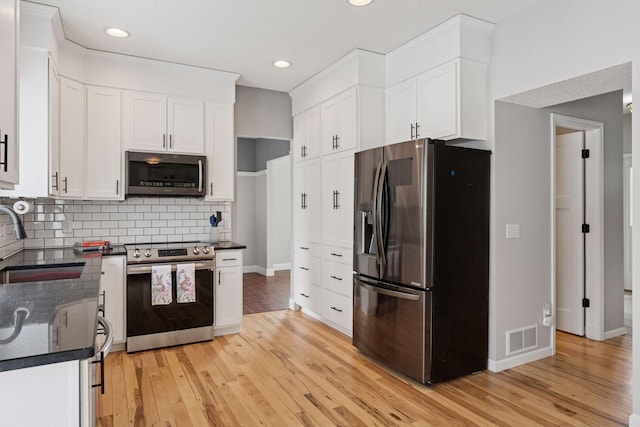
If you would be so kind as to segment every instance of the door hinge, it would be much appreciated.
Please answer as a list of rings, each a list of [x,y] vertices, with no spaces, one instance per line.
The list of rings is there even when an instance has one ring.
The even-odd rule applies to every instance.
[[[582,307],[585,308],[589,308],[590,306],[590,300],[587,298],[583,298],[582,301]]]
[[[582,233],[589,233],[590,231],[590,225],[588,224],[582,224]]]
[[[583,149],[581,153],[582,153],[582,159],[586,159],[590,157],[590,150],[588,149]]]

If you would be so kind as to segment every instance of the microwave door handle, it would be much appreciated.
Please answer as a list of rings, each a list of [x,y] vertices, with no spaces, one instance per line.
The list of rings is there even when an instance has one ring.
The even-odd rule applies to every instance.
[[[203,177],[203,173],[202,169],[203,163],[202,165],[202,160],[198,160],[199,174],[198,191],[200,192],[202,191]]]

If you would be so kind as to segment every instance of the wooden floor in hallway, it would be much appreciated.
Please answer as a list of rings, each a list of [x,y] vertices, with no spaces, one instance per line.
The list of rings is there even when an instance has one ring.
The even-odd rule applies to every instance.
[[[245,273],[243,276],[243,314],[249,314],[280,310],[288,308],[290,293],[290,274],[289,270],[276,271],[273,276],[265,276],[258,273]]]
[[[212,341],[130,354],[123,352],[111,353],[105,361],[106,395],[98,395],[97,413],[99,426],[240,426],[266,425],[277,426],[466,425],[530,426],[535,425],[626,425],[631,410],[631,336],[621,336],[600,343],[558,332],[556,356],[497,373],[487,371],[428,387],[393,374],[360,354],[351,344],[351,339],[302,312],[283,310],[244,316],[242,333],[216,338]]]

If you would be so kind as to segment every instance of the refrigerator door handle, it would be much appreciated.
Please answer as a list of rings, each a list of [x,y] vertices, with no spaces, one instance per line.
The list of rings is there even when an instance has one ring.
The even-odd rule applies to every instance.
[[[396,291],[384,288],[369,285],[359,279],[356,279],[356,282],[361,286],[369,291],[393,297],[413,301],[419,301],[421,297],[419,294],[408,293],[399,291]]]
[[[375,232],[378,245],[377,245],[379,254],[380,264],[381,267],[386,265],[386,250],[384,246],[384,226],[385,228],[383,213],[383,200],[385,192],[388,161],[385,161],[382,165],[380,170],[379,177],[377,181],[377,190],[376,192],[377,196],[375,201],[376,205],[376,214],[377,220]]]
[[[382,162],[380,162],[376,170],[375,175],[374,181],[372,207],[373,223],[373,232],[375,244],[376,252],[376,260],[379,265],[381,265],[380,251],[380,247],[378,233],[378,226],[380,219],[377,214],[378,196],[380,173],[382,169]]]

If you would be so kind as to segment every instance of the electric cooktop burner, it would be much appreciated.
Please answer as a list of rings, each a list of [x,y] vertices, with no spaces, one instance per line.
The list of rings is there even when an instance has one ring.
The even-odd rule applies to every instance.
[[[207,242],[192,241],[188,242],[152,243],[146,243],[126,244],[125,248],[127,252],[127,264],[142,263],[155,263],[159,262],[166,263],[180,261],[203,260],[210,260],[214,258],[214,248]]]

